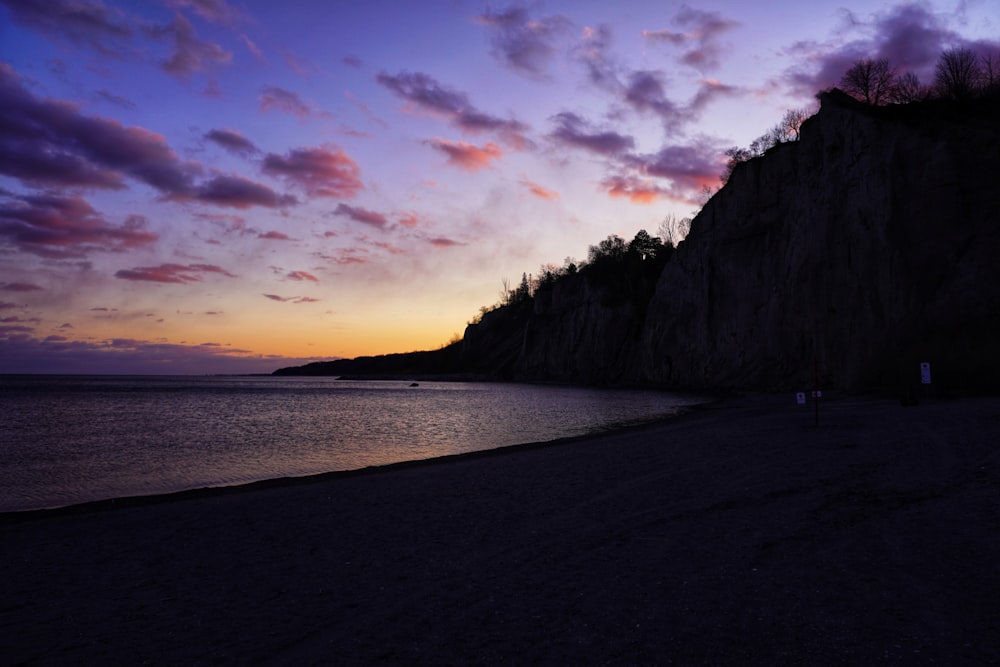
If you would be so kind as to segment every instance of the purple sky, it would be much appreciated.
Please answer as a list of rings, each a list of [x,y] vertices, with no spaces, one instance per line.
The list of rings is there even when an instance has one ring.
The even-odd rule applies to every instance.
[[[496,302],[504,277],[515,283],[544,264],[585,257],[589,246],[614,233],[629,239],[643,227],[653,234],[666,215],[693,216],[722,171],[726,147],[749,144],[792,108],[815,108],[815,92],[834,85],[854,59],[880,56],[929,83],[938,54],[956,46],[1000,48],[1000,2],[901,2],[538,2],[508,5],[461,1],[265,2],[226,0],[0,0],[0,372],[257,373],[310,360],[435,348],[461,332],[482,306]]]

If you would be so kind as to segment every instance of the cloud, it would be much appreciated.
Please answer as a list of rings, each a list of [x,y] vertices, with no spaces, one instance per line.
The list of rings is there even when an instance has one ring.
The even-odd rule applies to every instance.
[[[135,103],[121,96],[116,95],[105,89],[101,89],[96,92],[96,94],[99,98],[109,103],[124,109],[133,110],[136,108]]]
[[[183,163],[162,136],[140,127],[124,127],[115,120],[86,116],[79,113],[76,106],[66,102],[38,99],[22,86],[18,76],[10,66],[0,62],[0,172],[32,185],[55,185],[119,189],[124,187],[123,176],[129,176],[169,195],[180,195],[192,190],[192,178],[201,169],[197,164]]]
[[[678,120],[681,115],[676,105],[667,98],[665,93],[663,76],[660,72],[648,71],[634,71],[629,75],[628,84],[625,91],[625,100],[631,107],[641,112],[651,112],[662,118],[665,124],[671,125]]]
[[[404,212],[397,215],[397,222],[401,225],[408,228],[415,228],[420,224],[421,220],[420,216],[416,213],[412,212]]]
[[[838,85],[843,74],[860,58],[886,58],[897,70],[913,72],[926,83],[930,83],[939,54],[949,48],[969,45],[967,41],[947,26],[945,16],[931,12],[928,6],[918,1],[892,6],[865,19],[850,13],[846,14],[846,26],[825,42],[805,41],[793,44],[785,54],[797,64],[785,72],[781,81],[800,94],[809,95]]]
[[[522,178],[520,183],[528,189],[532,194],[541,199],[546,200],[555,200],[560,198],[559,193],[548,189],[539,184],[532,181],[526,178]]]
[[[633,172],[632,177],[613,177],[605,182],[612,195],[628,195],[635,201],[634,193],[643,198],[648,191],[679,201],[694,202],[704,188],[717,186],[723,166],[720,161],[721,152],[717,146],[705,144],[701,145],[679,145],[667,146],[655,154],[627,156],[622,162]],[[644,181],[637,180],[635,174],[670,181],[670,187],[650,186]]]
[[[0,291],[15,292],[26,292],[43,290],[43,288],[37,285],[30,283],[14,282],[16,283],[0,283]]]
[[[617,72],[620,68],[610,54],[613,37],[610,26],[602,25],[595,28],[584,28],[580,42],[573,50],[574,57],[586,67],[589,80],[600,89],[618,92],[622,87],[618,79]]]
[[[314,275],[310,273],[303,271],[290,271],[286,276],[286,278],[296,281],[302,281],[319,282],[319,279]]]
[[[314,303],[320,301],[319,299],[310,297],[299,296],[289,297],[284,297],[279,295],[263,293],[263,296],[271,300],[284,303],[293,303],[297,304],[308,303]]]
[[[238,176],[225,176],[219,175],[198,186],[193,195],[193,199],[211,204],[239,209],[245,209],[255,206],[260,206],[268,208],[276,208],[294,205],[298,201],[291,195],[280,195],[266,185]]]
[[[184,265],[168,263],[157,266],[118,270],[114,275],[118,278],[127,280],[165,283],[182,284],[201,281],[203,274],[217,274],[232,278],[238,277],[215,265],[199,264]]]
[[[435,237],[427,239],[428,243],[436,247],[441,248],[460,246],[465,245],[465,244],[446,237]]]
[[[269,175],[283,178],[306,191],[310,196],[345,198],[354,197],[363,187],[360,178],[360,169],[354,160],[342,150],[326,148],[303,148],[291,150],[285,157],[271,153],[264,158],[262,166],[263,172]]]
[[[111,225],[100,216],[87,201],[77,196],[68,197],[51,194],[10,196],[4,201],[0,200],[0,242],[21,251],[49,258],[82,258],[92,251],[107,251],[118,252],[152,243],[159,237],[146,229],[146,218],[136,215],[128,216],[124,224],[119,226]]]
[[[236,22],[242,18],[240,12],[227,4],[226,0],[170,0],[169,6],[176,9],[190,9],[203,19],[209,22],[228,25]]]
[[[516,120],[499,118],[486,113],[473,106],[465,94],[448,88],[426,74],[403,72],[394,76],[383,73],[378,75],[377,81],[399,97],[426,112],[444,117],[454,126],[468,133],[496,132],[518,149],[531,144],[525,135],[527,126]]]
[[[257,238],[265,240],[282,241],[288,241],[293,240],[287,234],[277,231],[272,230],[265,233],[258,234]]]
[[[479,22],[490,27],[493,33],[492,41],[493,49],[492,54],[516,72],[536,79],[545,78],[545,70],[555,54],[554,42],[571,28],[572,22],[565,17],[556,15],[535,19],[531,18],[527,9],[520,7],[510,7],[502,12],[488,10],[477,18]]]
[[[668,30],[642,31],[643,38],[653,41],[663,42],[686,49],[682,55],[681,62],[702,71],[714,69],[719,66],[724,47],[719,41],[723,34],[740,26],[739,22],[725,18],[719,12],[694,9],[684,4],[673,18],[673,24],[681,28],[683,32],[676,32]]]
[[[262,51],[246,34],[241,34],[241,38],[244,44],[258,62],[264,62],[266,60]]]
[[[424,142],[445,154],[448,159],[448,164],[472,171],[476,171],[489,166],[490,162],[503,156],[503,151],[497,144],[490,142],[481,147],[463,141],[453,141],[437,138],[426,142]]]
[[[339,215],[347,217],[357,222],[378,228],[385,228],[388,222],[387,218],[382,214],[359,207],[354,207],[341,203],[334,212],[335,215]]]
[[[187,345],[119,338],[100,341],[73,341],[59,336],[40,339],[21,334],[7,337],[4,343],[4,355],[0,355],[0,373],[137,374],[185,374],[189,375],[267,373],[278,367],[304,364],[317,359],[281,357],[274,355],[262,355],[221,344]]]
[[[330,117],[329,113],[317,108],[314,104],[305,102],[294,92],[275,86],[264,87],[259,96],[260,110],[265,112],[273,110],[288,114],[301,119],[312,117]]]
[[[133,31],[127,18],[118,10],[110,9],[101,2],[85,0],[0,0],[0,5],[5,6],[12,20],[27,27],[35,29],[55,38],[63,38],[75,44],[86,46],[103,55],[120,56],[124,53],[120,42],[131,38]]]
[[[588,150],[601,155],[610,156],[618,155],[634,148],[635,143],[633,138],[610,131],[595,131],[581,118],[572,112],[563,112],[553,117],[557,128],[548,136],[559,143]]]
[[[240,156],[247,157],[260,151],[253,142],[246,138],[240,133],[236,131],[227,129],[213,129],[206,133],[204,137],[220,146],[227,151]]]
[[[153,38],[167,38],[173,40],[173,52],[161,65],[162,69],[171,75],[185,80],[196,72],[210,70],[215,64],[230,64],[233,55],[217,44],[204,41],[198,38],[191,23],[182,14],[175,14],[173,22],[166,26],[146,28],[146,32]]]
[[[618,175],[607,177],[601,184],[607,191],[609,195],[616,198],[623,197],[628,198],[632,203],[641,204],[650,204],[668,195],[667,190],[652,183],[632,175]]]

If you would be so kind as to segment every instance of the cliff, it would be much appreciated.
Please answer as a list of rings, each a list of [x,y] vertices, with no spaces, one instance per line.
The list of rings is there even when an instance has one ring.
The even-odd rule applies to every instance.
[[[478,373],[501,379],[639,385],[708,390],[743,389],[782,390],[811,388],[815,374],[824,388],[910,390],[919,380],[919,361],[931,362],[936,387],[959,393],[993,391],[1000,378],[1000,102],[996,98],[961,104],[938,101],[895,107],[867,107],[836,91],[821,95],[821,110],[801,127],[800,139],[737,166],[729,180],[693,220],[689,235],[666,262],[593,266],[540,289],[528,302],[497,309],[466,329],[463,341],[447,354],[449,372]]]
[[[823,386],[862,389],[909,387],[919,378],[919,361],[931,362],[936,384],[957,392],[988,391],[1000,378],[1000,114],[996,100],[962,106],[941,102],[885,108],[866,107],[835,91],[821,96],[821,111],[802,126],[800,140],[737,167],[727,185],[711,199],[693,223],[690,234],[660,278],[635,369],[636,379],[658,384],[700,387],[808,388],[817,369]]]

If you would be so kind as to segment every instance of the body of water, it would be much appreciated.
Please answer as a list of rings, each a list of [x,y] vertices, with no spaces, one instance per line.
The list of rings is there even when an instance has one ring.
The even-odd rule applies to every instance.
[[[413,387],[404,381],[343,381],[332,378],[262,377],[218,377],[0,376],[0,511],[17,511],[61,506],[111,498],[155,494],[352,469],[586,434],[667,417],[703,399],[661,392],[495,383],[432,382]]]

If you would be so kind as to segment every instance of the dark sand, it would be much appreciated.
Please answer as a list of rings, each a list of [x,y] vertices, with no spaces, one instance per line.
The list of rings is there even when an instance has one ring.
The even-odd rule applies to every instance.
[[[1000,398],[924,403],[914,408],[872,399],[835,399],[824,403],[820,428],[813,427],[811,408],[798,408],[783,396],[729,400],[662,424],[567,443],[254,490],[190,496],[109,509],[0,518],[0,663],[7,664],[747,664],[994,664],[1000,661]]]

